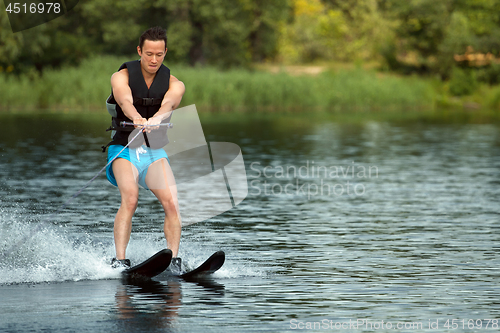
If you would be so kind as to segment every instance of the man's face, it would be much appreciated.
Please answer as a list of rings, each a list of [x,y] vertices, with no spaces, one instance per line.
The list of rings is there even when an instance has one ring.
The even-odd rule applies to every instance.
[[[139,45],[137,48],[138,53],[141,58],[141,66],[146,72],[151,74],[155,74],[160,67],[163,61],[167,51],[165,47],[165,43],[163,40],[157,41],[145,40],[141,51]]]

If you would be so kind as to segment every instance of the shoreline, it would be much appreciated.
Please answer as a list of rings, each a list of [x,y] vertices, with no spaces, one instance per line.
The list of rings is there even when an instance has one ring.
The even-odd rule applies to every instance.
[[[200,114],[233,114],[243,113],[290,114],[326,114],[341,118],[355,118],[359,117],[388,119],[443,118],[451,118],[476,119],[498,122],[500,118],[500,86],[480,85],[472,95],[459,97],[452,96],[449,92],[449,84],[434,78],[401,75],[396,73],[375,71],[372,64],[364,68],[346,64],[342,66],[338,65],[282,66],[274,64],[256,65],[254,69],[234,69],[222,71],[214,67],[192,67],[178,64],[166,65],[171,68],[171,72],[186,84],[187,90],[181,106],[195,104]],[[131,57],[98,56],[85,60],[78,66],[46,71],[42,74],[34,72],[18,76],[0,72],[0,90],[3,96],[0,100],[0,114],[21,113],[96,113],[105,112],[105,101],[110,92],[109,78],[119,65]]]

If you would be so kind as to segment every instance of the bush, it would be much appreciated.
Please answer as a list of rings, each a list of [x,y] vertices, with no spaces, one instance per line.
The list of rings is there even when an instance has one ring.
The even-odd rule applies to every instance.
[[[500,83],[500,64],[492,64],[490,65],[482,68],[478,70],[477,75],[477,79],[479,82],[483,82],[487,83],[491,85],[495,85]]]
[[[462,69],[457,67],[453,67],[451,77],[449,83],[449,90],[451,94],[455,96],[459,96],[470,95],[476,90],[478,86],[478,82],[476,77],[476,73],[471,69]]]

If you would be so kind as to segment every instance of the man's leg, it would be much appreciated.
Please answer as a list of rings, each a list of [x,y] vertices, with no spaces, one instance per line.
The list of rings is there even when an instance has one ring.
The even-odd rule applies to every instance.
[[[165,214],[164,227],[164,231],[167,243],[167,247],[172,251],[173,257],[177,257],[178,253],[181,234],[181,224],[180,215],[177,197],[177,191],[174,177],[169,164],[165,158],[156,161],[149,166],[145,181],[148,187],[158,199],[164,210]]]
[[[116,254],[116,259],[126,259],[126,250],[130,237],[132,225],[132,217],[137,207],[139,191],[137,181],[137,170],[129,160],[118,158],[112,163],[112,168],[121,196],[121,204],[115,218],[114,227],[114,235]]]

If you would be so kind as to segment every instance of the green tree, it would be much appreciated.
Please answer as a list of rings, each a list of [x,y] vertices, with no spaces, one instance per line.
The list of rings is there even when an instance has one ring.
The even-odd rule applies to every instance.
[[[319,0],[293,0],[293,19],[291,23],[281,27],[282,36],[280,46],[281,58],[289,62],[308,62],[318,60],[333,60],[350,62],[360,60],[370,60],[378,58],[381,47],[393,36],[393,23],[383,17],[376,0],[327,0],[323,2]]]
[[[181,47],[177,57],[187,57],[190,64],[201,63],[208,63],[225,67],[246,65],[251,61],[260,61],[271,58],[276,54],[276,42],[279,36],[277,32],[280,22],[286,19],[288,7],[288,0],[267,1],[261,0],[243,0],[231,2],[223,0],[204,0],[176,1],[158,0],[157,5],[165,6],[172,15],[170,25],[168,29],[170,35],[174,35]]]
[[[456,64],[453,58],[455,54],[464,54],[468,45],[479,51],[485,53],[490,52],[498,56],[500,49],[500,2],[495,0],[413,0],[409,1],[389,0],[379,0],[385,17],[396,22],[395,37],[392,43],[383,54],[386,61],[392,69],[406,68],[421,71],[439,73],[443,78],[447,78],[451,75],[452,69]]]
[[[444,37],[438,48],[438,53],[437,57],[439,66],[437,70],[445,79],[449,76],[454,66],[455,66],[454,55],[463,53],[469,45],[473,44],[473,39],[474,37],[471,31],[470,23],[466,15],[458,11],[454,11],[451,16],[450,22],[445,29],[444,33]]]
[[[9,72],[20,72],[25,70],[26,66],[25,62],[26,54],[31,54],[31,57],[38,57],[43,55],[44,50],[50,43],[50,39],[48,36],[48,28],[45,26],[38,26],[35,31],[32,29],[17,33],[13,33],[10,24],[3,2],[0,2],[0,68]]]
[[[129,55],[134,53],[141,32],[152,26],[159,25],[167,29],[169,53],[168,61],[212,64],[224,67],[248,65],[251,61],[262,61],[276,56],[279,24],[288,16],[288,0],[265,1],[261,0],[240,0],[233,2],[222,0],[158,0],[154,1],[138,0],[122,0],[118,2],[110,0],[90,0],[80,3],[72,10],[63,16],[40,26],[15,34],[11,33],[4,10],[1,15],[0,45],[4,46],[0,51],[0,63],[15,63],[16,68],[33,68],[56,67],[65,64],[77,64],[80,60],[93,54]]]
[[[280,32],[281,36],[279,46],[280,59],[285,62],[292,63],[312,62],[316,60],[341,58],[343,56],[338,53],[339,49],[338,41],[343,35],[347,33],[348,28],[343,15],[340,11],[328,9],[320,0],[294,0],[291,22],[287,24],[283,23],[280,28]]]
[[[398,58],[398,66],[412,66],[419,70],[427,71],[436,66],[435,58],[438,53],[449,19],[451,6],[453,0],[413,0],[409,1],[388,0],[384,1],[385,14],[387,18],[396,22],[395,33],[395,46],[393,49],[394,55],[385,54],[385,57],[391,59]],[[394,66],[394,61],[389,61]]]
[[[41,25],[16,33],[12,33],[11,29],[6,23],[7,16],[2,13],[0,15],[0,24],[2,24],[2,29],[0,35],[0,44],[6,44],[5,48],[8,52],[0,51],[2,55],[0,61],[4,63],[10,64],[14,67],[16,72],[31,72],[35,69],[41,71],[45,66],[56,67],[65,64],[76,64],[83,59],[88,56],[91,50],[91,45],[94,45],[86,35],[82,33],[83,29],[77,25],[80,21],[79,12],[72,10],[65,15]],[[4,50],[3,46],[0,50]]]
[[[12,33],[8,17],[5,11],[5,7],[3,2],[0,2],[0,66],[2,66],[2,69],[12,65],[13,60],[18,56],[21,51],[23,42],[22,35]]]

